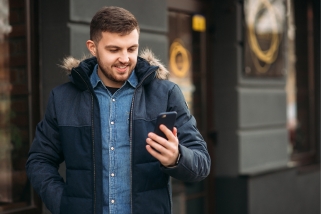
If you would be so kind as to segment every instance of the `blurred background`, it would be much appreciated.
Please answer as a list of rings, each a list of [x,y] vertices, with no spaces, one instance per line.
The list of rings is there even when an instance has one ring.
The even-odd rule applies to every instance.
[[[213,163],[210,176],[204,181],[197,183],[185,183],[172,179],[173,189],[173,214],[320,214],[320,24],[320,0],[110,0],[59,0],[51,1],[29,0],[0,0],[0,213],[21,214],[50,213],[29,184],[25,171],[25,165],[29,148],[34,136],[35,127],[44,114],[50,90],[57,85],[68,81],[68,77],[58,66],[66,56],[82,57],[88,53],[85,43],[89,38],[89,24],[93,15],[103,6],[113,5],[123,7],[131,11],[139,21],[141,29],[140,40],[140,50],[149,47],[171,72],[170,79],[180,86],[191,111],[198,121],[198,128],[206,140]],[[61,164],[60,171],[65,178],[65,165]]]

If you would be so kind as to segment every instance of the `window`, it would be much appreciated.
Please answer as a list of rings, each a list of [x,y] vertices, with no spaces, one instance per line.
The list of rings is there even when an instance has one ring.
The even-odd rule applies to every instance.
[[[32,106],[32,91],[31,84],[34,77],[31,79],[30,67],[31,63],[30,40],[30,12],[26,5],[31,7],[35,5],[32,1],[24,1],[14,0],[10,1],[4,0],[0,0],[0,6],[1,14],[7,17],[1,17],[7,25],[6,27],[7,31],[0,31],[2,34],[0,42],[0,140],[0,213],[4,212],[17,213],[37,213],[35,206],[35,201],[33,200],[31,188],[25,170],[25,165],[27,158],[34,125],[32,117],[33,113]],[[18,212],[14,210],[21,210]]]
[[[315,162],[319,134],[317,130],[319,120],[318,116],[320,112],[318,102],[321,102],[318,96],[318,90],[320,90],[320,81],[316,76],[319,72],[315,66],[315,40],[315,31],[314,26],[313,9],[311,4],[305,1],[302,1],[292,5],[291,12],[289,17],[288,40],[289,38],[288,49],[289,56],[288,61],[287,91],[288,97],[288,119],[289,141],[290,142],[289,149],[292,161],[291,163],[295,165],[303,165]]]

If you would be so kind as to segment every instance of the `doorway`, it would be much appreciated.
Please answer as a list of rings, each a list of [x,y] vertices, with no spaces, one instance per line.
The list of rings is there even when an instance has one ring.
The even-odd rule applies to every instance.
[[[205,139],[209,143],[207,138],[209,131],[208,123],[212,123],[208,113],[209,97],[207,84],[208,78],[207,70],[206,29],[206,19],[201,12],[201,8],[206,8],[200,2],[193,4],[180,1],[180,4],[169,3],[168,20],[168,37],[169,43],[168,66],[170,73],[170,80],[178,84],[183,94],[191,112],[197,120],[197,127]],[[213,209],[209,202],[214,199],[212,188],[214,180],[209,179],[214,176],[210,176],[202,182],[192,183],[182,182],[172,178],[173,198],[173,214],[197,214],[214,213]],[[208,150],[212,149],[212,146],[208,144]],[[189,9],[187,4],[190,4]]]

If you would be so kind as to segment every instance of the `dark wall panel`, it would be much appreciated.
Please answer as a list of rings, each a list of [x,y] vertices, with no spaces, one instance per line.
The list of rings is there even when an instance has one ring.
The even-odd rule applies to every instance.
[[[70,0],[70,20],[69,24],[71,37],[70,38],[71,54],[77,58],[81,57],[88,52],[85,43],[88,38],[89,40],[89,24],[94,14],[103,6],[117,6],[122,7],[132,12],[137,19],[141,28],[140,43],[140,50],[146,48],[150,48],[161,61],[165,63],[167,62],[168,49],[167,32],[167,8],[166,1],[152,0],[138,0],[134,3],[130,0],[118,0],[100,1]]]
[[[44,111],[48,101],[49,94],[52,88],[68,80],[65,73],[62,70],[57,64],[61,63],[62,58],[70,53],[69,48],[70,41],[69,40],[69,30],[67,24],[69,17],[69,2],[64,0],[58,0],[54,1],[40,1],[40,70],[41,87],[42,110]]]

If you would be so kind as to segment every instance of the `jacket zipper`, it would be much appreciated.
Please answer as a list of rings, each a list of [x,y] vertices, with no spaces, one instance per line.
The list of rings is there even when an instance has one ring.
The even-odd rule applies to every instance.
[[[87,87],[91,95],[91,114],[92,138],[92,142],[93,150],[92,148],[93,160],[93,176],[94,200],[93,213],[95,214],[96,212],[96,174],[95,155],[95,150],[94,133],[94,118],[93,120],[94,114],[94,99],[93,95],[90,91],[90,88],[86,82],[80,74],[79,72],[74,69],[74,70],[80,77],[83,80]]]
[[[144,78],[139,85],[138,84],[134,93],[131,105],[131,111],[130,109],[131,114],[130,127],[130,156],[131,162],[130,160],[131,165],[130,169],[131,179],[131,213],[133,213],[132,206],[132,132],[133,112],[133,108],[135,97],[136,92],[138,87],[140,87],[146,78],[156,71],[152,72],[146,76]],[[94,214],[96,213],[96,176],[95,169],[96,171],[95,160],[95,151],[94,134],[93,108],[93,94],[90,92],[91,96],[92,109],[91,113],[92,123],[92,135],[93,153],[93,166],[94,170],[93,174],[94,178],[94,209]],[[79,75],[86,85],[89,91],[90,91],[90,87],[88,85],[79,72],[74,69],[75,72]]]
[[[133,209],[132,194],[132,132],[133,116],[133,110],[135,98],[135,93],[136,95],[137,88],[139,88],[147,77],[149,77],[152,73],[156,72],[154,71],[152,72],[144,77],[144,78],[136,88],[134,92],[131,104],[130,115],[130,168],[131,184],[131,213],[133,213]]]

